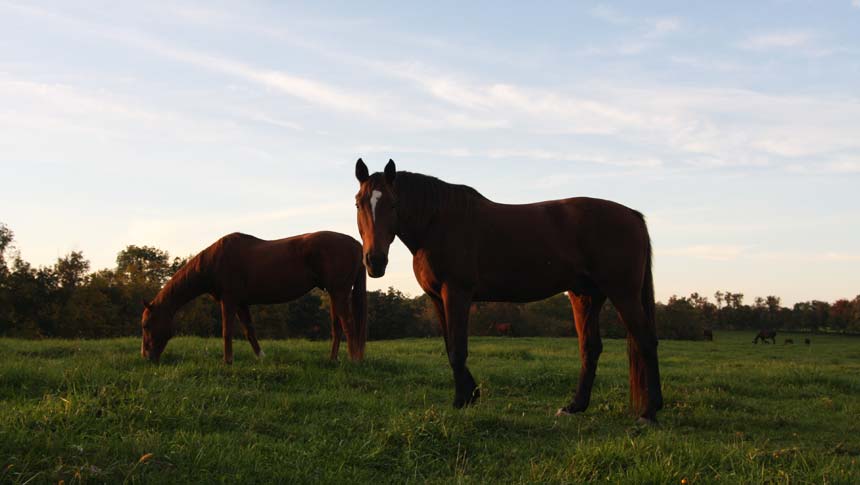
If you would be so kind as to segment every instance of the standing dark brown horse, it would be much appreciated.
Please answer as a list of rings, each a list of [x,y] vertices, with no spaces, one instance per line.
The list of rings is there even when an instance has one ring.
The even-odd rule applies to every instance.
[[[363,359],[366,337],[366,278],[362,261],[362,249],[360,243],[348,235],[324,231],[270,241],[239,233],[224,236],[187,262],[166,284],[151,302],[144,302],[141,356],[157,361],[174,332],[173,318],[178,309],[201,294],[211,294],[221,305],[224,348],[224,362],[229,364],[233,361],[232,340],[235,316],[242,323],[244,332],[256,355],[262,355],[248,305],[283,303],[300,297],[315,287],[328,291],[331,302],[332,344],[330,358],[337,359],[340,340],[338,326],[342,327],[347,339],[349,355],[354,361]]]
[[[582,367],[574,399],[557,414],[583,412],[588,406],[602,344],[598,326],[600,310],[607,297],[615,304],[627,329],[632,404],[643,420],[652,422],[663,403],[657,355],[650,239],[642,214],[614,202],[589,198],[575,198],[522,205],[500,204],[487,199],[471,187],[450,184],[426,175],[398,171],[390,159],[383,173],[370,174],[360,158],[355,171],[360,187],[356,200],[358,225],[363,241],[365,265],[371,278],[384,275],[389,247],[396,235],[412,253],[415,277],[436,307],[455,383],[454,407],[466,406],[479,398],[479,390],[466,365],[469,309],[473,301],[535,301],[566,291],[572,304],[579,342]]]

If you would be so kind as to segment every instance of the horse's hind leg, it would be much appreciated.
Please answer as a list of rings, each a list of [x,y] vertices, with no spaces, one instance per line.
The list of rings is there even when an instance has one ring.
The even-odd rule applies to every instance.
[[[602,295],[586,296],[578,296],[572,292],[568,292],[573,311],[574,321],[578,337],[581,365],[577,390],[571,403],[558,411],[557,415],[568,414],[585,411],[589,404],[599,357],[602,351],[602,343],[599,331],[599,315],[606,298]]]
[[[257,339],[255,327],[254,327],[248,305],[240,305],[237,310],[237,315],[242,325],[244,333],[252,348],[255,354],[258,358],[264,356]]]
[[[646,317],[640,297],[622,298],[613,301],[627,329],[628,353],[630,372],[631,399],[636,410],[642,419],[652,422],[656,422],[656,412],[662,408],[663,402],[658,363],[656,330],[653,325]]]
[[[336,290],[331,293],[331,304],[335,317],[332,322],[333,332],[336,332],[337,321],[339,322],[347,341],[349,358],[354,361],[358,361],[362,360],[363,356],[359,348],[359,336],[355,334],[354,321],[350,299],[350,290],[348,288],[344,290]],[[336,353],[334,355],[336,359]]]
[[[333,295],[330,294],[330,307],[331,329],[331,345],[330,360],[335,361],[338,357],[340,341],[339,320],[336,310],[335,303]]]

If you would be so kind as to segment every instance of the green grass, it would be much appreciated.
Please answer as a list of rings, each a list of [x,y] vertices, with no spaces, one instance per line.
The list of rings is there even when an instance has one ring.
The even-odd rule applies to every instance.
[[[628,408],[625,341],[606,340],[590,410],[582,415],[555,419],[554,411],[569,400],[579,368],[575,339],[472,338],[469,365],[484,393],[479,405],[459,412],[450,407],[453,385],[441,339],[369,342],[364,364],[326,361],[328,342],[264,341],[265,360],[255,361],[246,343],[237,340],[236,362],[230,367],[220,364],[220,340],[179,337],[169,344],[160,366],[139,359],[139,339],[92,341],[29,341],[0,339],[0,483],[88,482],[199,483],[357,483],[577,483],[595,481],[614,483],[811,483],[860,483],[860,338],[813,336],[813,345],[773,345],[750,345],[751,333],[718,332],[714,343],[662,341],[660,351],[666,403],[657,428],[638,426]]]

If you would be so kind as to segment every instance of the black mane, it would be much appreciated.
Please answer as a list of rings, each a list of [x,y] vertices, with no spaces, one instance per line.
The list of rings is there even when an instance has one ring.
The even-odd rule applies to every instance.
[[[435,177],[421,174],[402,171],[398,172],[394,183],[397,196],[398,207],[405,210],[397,210],[401,214],[411,214],[426,216],[453,209],[460,211],[472,208],[476,202],[487,200],[483,195],[470,186],[447,183]]]

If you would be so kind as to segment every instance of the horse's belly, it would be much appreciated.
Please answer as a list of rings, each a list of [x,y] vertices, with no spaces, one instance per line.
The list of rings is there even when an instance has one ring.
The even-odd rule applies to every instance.
[[[566,271],[521,272],[482,278],[476,289],[474,300],[482,301],[530,302],[544,299],[566,291],[573,291],[578,294],[587,294],[594,286],[586,275],[576,273],[572,271]]]
[[[271,275],[267,278],[258,277],[248,281],[245,291],[245,304],[271,304],[286,303],[298,299],[315,287],[316,283],[310,275],[298,271],[287,275]]]

